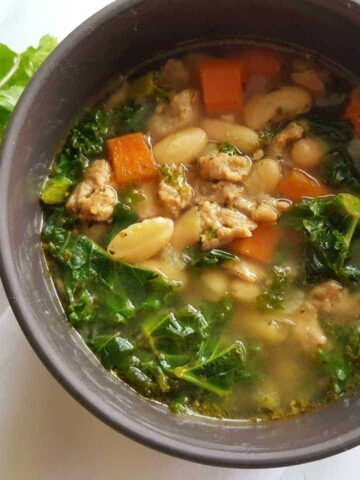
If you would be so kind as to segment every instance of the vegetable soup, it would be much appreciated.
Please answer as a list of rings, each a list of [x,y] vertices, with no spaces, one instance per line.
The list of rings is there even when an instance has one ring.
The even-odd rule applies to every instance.
[[[201,48],[151,63],[119,81],[115,89],[101,93],[74,123],[54,159],[40,199],[45,213],[42,241],[54,282],[68,319],[105,368],[145,396],[168,405],[173,412],[228,418],[262,420],[283,418],[317,408],[360,387],[360,371],[360,87],[352,76],[326,61],[301,50],[237,42]]]

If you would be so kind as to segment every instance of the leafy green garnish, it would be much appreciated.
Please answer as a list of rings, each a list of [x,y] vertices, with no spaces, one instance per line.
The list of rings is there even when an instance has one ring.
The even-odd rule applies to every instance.
[[[10,115],[23,91],[33,75],[48,55],[55,47],[57,43],[55,38],[48,35],[41,38],[37,48],[29,47],[25,52],[18,54],[13,51],[5,45],[0,43],[0,143],[10,116]]]
[[[230,156],[235,155],[240,153],[238,148],[234,145],[228,142],[224,142],[224,143],[219,144],[219,150],[221,153],[225,153]]]
[[[217,249],[213,249],[206,251],[202,251],[194,247],[188,247],[183,253],[185,261],[189,266],[195,266],[199,267],[212,266],[217,265],[225,261],[233,261],[239,260],[237,256],[229,252],[223,250]]]
[[[139,203],[144,200],[144,196],[137,190],[135,186],[129,186],[118,192],[119,203],[115,206],[112,222],[110,226],[107,230],[104,239],[104,244],[107,246],[117,233],[138,221],[138,216],[134,208]]]
[[[283,303],[285,296],[285,290],[288,285],[289,276],[290,268],[286,266],[280,265],[275,265],[273,268],[273,278],[272,283],[256,298],[258,310],[265,312],[268,311],[280,310],[283,309]]]
[[[332,150],[323,156],[321,160],[321,166],[324,183],[338,189],[343,188],[350,188],[357,192],[360,192],[360,175],[356,168],[355,168],[353,160],[348,151],[343,147],[339,147]]]
[[[273,123],[267,122],[262,129],[261,129],[257,131],[259,139],[260,144],[262,148],[267,148],[270,144],[277,133],[278,133],[289,123],[288,120],[284,120],[277,122]]]
[[[288,211],[284,213],[281,220],[283,224],[293,227],[304,235],[305,273],[306,281],[311,284],[320,282],[325,279],[333,278],[348,283],[357,283],[360,279],[360,270],[356,265],[351,265],[348,261],[351,251],[352,242],[356,232],[360,216],[360,199],[353,195],[343,193],[331,198],[318,198],[310,200],[306,199],[291,207]]]
[[[146,126],[146,122],[149,116],[153,110],[154,106],[152,102],[145,102],[145,101],[141,103],[133,100],[130,101],[116,109],[115,114],[115,119],[118,124],[116,129],[119,134],[131,133],[132,132],[144,131]]]
[[[323,348],[319,350],[319,359],[323,368],[331,377],[330,393],[338,396],[352,386],[357,384],[360,379],[359,363],[360,357],[360,323],[358,321],[350,325],[340,325],[330,321],[322,320],[322,326],[326,335],[330,341],[328,348]]]
[[[61,152],[53,166],[53,172],[54,174],[63,176],[73,181],[77,181],[88,164],[89,159],[94,157],[102,153],[105,139],[109,131],[109,114],[101,109],[96,109],[85,114],[71,131]]]
[[[351,140],[353,133],[353,127],[351,121],[346,119],[339,119],[330,114],[325,108],[315,107],[307,113],[301,116],[298,120],[304,123],[313,135],[322,139],[328,143],[331,147],[336,147],[347,144]]]
[[[89,160],[102,153],[104,146],[105,139],[109,131],[109,113],[101,109],[96,109],[85,114],[71,131],[60,153],[55,160],[53,164],[50,176],[44,187],[41,197],[44,203],[52,204],[61,203],[66,199],[70,187],[79,180],[86,167],[88,166]],[[49,192],[54,192],[54,185],[62,185],[61,195],[50,195]]]

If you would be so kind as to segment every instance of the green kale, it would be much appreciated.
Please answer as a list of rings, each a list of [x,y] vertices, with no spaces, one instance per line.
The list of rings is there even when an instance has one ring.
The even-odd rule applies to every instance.
[[[299,231],[303,234],[304,240],[305,270],[305,279],[310,285],[330,278],[337,279],[346,283],[358,284],[360,277],[360,268],[348,262],[351,252],[352,242],[357,229],[360,216],[360,199],[353,195],[344,193],[328,198],[306,199],[291,207],[282,217],[282,223]]]
[[[336,91],[332,85],[329,90],[333,91],[331,94],[324,97],[320,97],[315,100],[315,106],[324,111],[329,115],[331,115],[334,117],[341,117],[348,104],[349,100],[349,87],[344,85],[339,85],[337,91]]]
[[[91,330],[95,331],[104,325],[115,325],[123,323],[132,318],[140,311],[158,309],[162,307],[176,286],[174,282],[167,281],[164,277],[147,270],[114,261],[104,250],[84,235],[77,235],[57,225],[61,220],[58,211],[54,212],[55,220],[51,214],[48,219],[43,232],[43,240],[45,249],[48,254],[57,264],[61,271],[64,284],[66,309],[70,321],[79,328],[85,327],[85,333]]]
[[[170,390],[169,380],[158,363],[148,354],[138,349],[135,344],[116,332],[114,335],[100,335],[95,337],[87,342],[89,347],[96,353],[104,367],[109,370],[115,370],[123,378],[143,394],[149,396],[159,394]]]
[[[118,196],[119,202],[115,208],[112,222],[106,233],[103,241],[105,246],[107,246],[118,232],[137,222],[138,220],[138,216],[135,210],[136,205],[144,200],[144,196],[133,186],[129,186],[118,192]]]
[[[18,54],[13,51],[5,45],[0,43],[0,142],[10,117],[10,115],[23,91],[33,75],[49,54],[55,47],[57,42],[55,38],[47,35],[41,38],[37,48],[29,47],[25,52]]]
[[[289,122],[288,120],[284,120],[277,122],[273,123],[267,122],[262,129],[261,129],[257,131],[259,139],[260,144],[262,148],[266,148],[269,146],[276,134],[280,132]]]
[[[273,279],[271,284],[259,295],[256,300],[258,309],[263,312],[278,310],[283,309],[283,303],[285,296],[285,292],[287,285],[288,287],[290,268],[282,265],[275,265],[273,268]]]
[[[47,204],[63,203],[68,195],[69,188],[79,180],[86,167],[88,166],[89,160],[102,153],[104,146],[105,139],[109,132],[109,113],[101,109],[97,109],[84,115],[72,130],[68,136],[64,146],[54,162],[52,168],[50,176],[44,187],[41,197],[42,201]],[[57,185],[57,192],[54,192],[54,185]],[[58,187],[61,183],[62,189]],[[61,195],[58,191],[61,190]]]
[[[298,120],[306,126],[314,136],[318,137],[324,140],[327,144],[333,148],[345,145],[352,139],[353,133],[353,127],[351,121],[346,119],[339,119],[335,117],[324,108],[315,107],[307,113],[300,116]]]
[[[237,256],[229,252],[223,250],[217,249],[212,249],[208,251],[202,251],[196,248],[192,247],[187,247],[183,253],[184,259],[188,266],[206,267],[211,266],[217,265],[223,262],[228,261],[234,261],[239,260]]]
[[[321,160],[321,167],[324,183],[338,189],[343,188],[350,188],[357,192],[360,192],[360,175],[356,168],[355,168],[353,160],[347,149],[343,147],[339,147],[332,150],[323,156]]]
[[[145,101],[141,103],[133,100],[131,100],[123,105],[119,107],[115,110],[115,120],[117,124],[116,128],[117,134],[123,134],[141,131],[144,131],[146,127],[146,123],[149,116],[152,112],[154,108],[154,104],[151,102],[145,102]]]
[[[228,155],[236,155],[241,153],[238,148],[234,145],[228,142],[224,142],[224,143],[219,144],[219,150],[221,153],[225,153]]]
[[[247,363],[247,352],[244,343],[237,341],[229,347],[220,352],[216,351],[213,355],[201,362],[196,362],[187,366],[179,367],[175,368],[175,375],[180,379],[195,385],[200,388],[211,392],[221,397],[228,395],[236,382],[247,382],[254,378],[254,373]]]
[[[166,369],[172,369],[178,366],[183,365],[191,361],[198,351],[202,342],[207,338],[209,325],[202,312],[191,305],[187,305],[184,309],[169,312],[157,318],[153,318],[149,321],[143,324],[144,335],[149,339],[150,345],[158,357],[162,367]]]
[[[329,343],[330,347],[324,348],[319,350],[319,361],[324,371],[329,374],[331,378],[330,391],[329,393],[337,396],[346,391],[347,389],[357,385],[360,380],[360,362],[360,323],[358,321],[350,325],[340,325],[328,320],[322,320],[322,326],[326,335],[330,341]]]
[[[104,144],[105,139],[109,131],[109,113],[99,108],[85,114],[71,131],[60,154],[54,163],[52,171],[54,175],[63,176],[75,182],[79,179],[85,168],[87,167],[89,159],[93,158],[103,152]]]

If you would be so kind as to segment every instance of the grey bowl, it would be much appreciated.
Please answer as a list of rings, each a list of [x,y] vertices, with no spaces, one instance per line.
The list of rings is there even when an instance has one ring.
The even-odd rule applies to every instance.
[[[124,384],[108,374],[86,349],[78,335],[68,325],[46,268],[39,240],[41,213],[37,198],[51,158],[71,119],[91,95],[116,72],[126,71],[156,52],[173,48],[180,43],[200,38],[212,38],[224,35],[253,35],[300,44],[330,57],[356,74],[360,74],[360,64],[353,61],[360,57],[360,8],[355,2],[327,0],[177,0],[122,0],[112,4],[84,23],[60,44],[36,75],[20,101],[12,118],[1,153],[0,190],[0,216],[1,274],[9,300],[22,329],[36,352],[54,376],[79,402],[105,422],[119,431],[144,444],[176,456],[204,463],[235,467],[270,467],[288,465],[313,460],[343,451],[360,443],[360,414],[359,395],[339,401],[321,410],[284,421],[257,425],[244,422],[222,421],[171,414],[167,409],[138,395]]]

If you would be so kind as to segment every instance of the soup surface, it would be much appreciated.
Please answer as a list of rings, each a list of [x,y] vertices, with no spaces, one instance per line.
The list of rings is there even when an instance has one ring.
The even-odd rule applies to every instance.
[[[322,405],[357,388],[360,382],[360,227],[360,90],[355,80],[330,64],[301,51],[268,46],[232,44],[208,47],[155,63],[120,81],[111,93],[102,94],[78,117],[55,158],[41,196],[44,212],[43,244],[53,278],[69,321],[105,367],[142,394],[166,404],[175,412],[194,412],[210,416],[260,420],[294,415]]]

